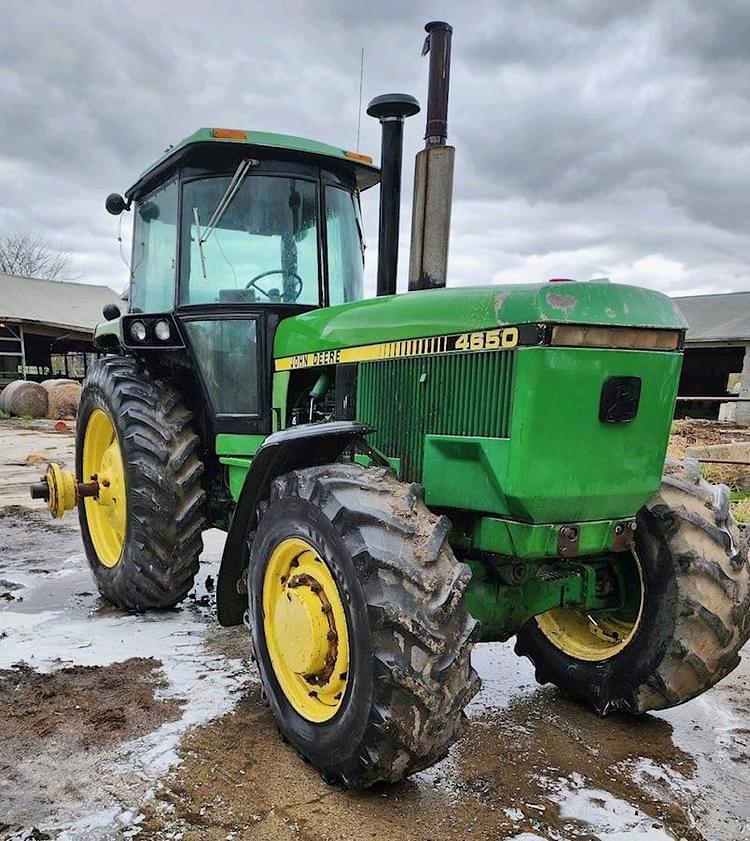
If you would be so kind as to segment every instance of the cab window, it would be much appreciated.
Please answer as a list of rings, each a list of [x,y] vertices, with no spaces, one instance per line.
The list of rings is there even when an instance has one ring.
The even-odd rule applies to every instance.
[[[363,299],[363,279],[364,257],[361,220],[357,198],[353,193],[337,187],[327,186],[325,195],[326,207],[327,256],[328,268],[329,298],[332,305]]]
[[[174,304],[177,232],[177,182],[172,182],[138,203],[135,214],[129,302],[131,312],[160,312],[172,310]]]
[[[180,290],[180,304],[250,303],[259,304],[296,304],[317,305],[319,300],[318,229],[318,205],[316,183],[300,178],[258,175],[239,177],[235,176],[215,177],[190,181],[183,186],[182,219],[184,265]]]

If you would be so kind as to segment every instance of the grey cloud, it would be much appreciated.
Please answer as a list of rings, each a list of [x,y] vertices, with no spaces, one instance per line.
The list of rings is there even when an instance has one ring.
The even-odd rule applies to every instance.
[[[743,288],[748,284],[747,181],[750,130],[749,7],[741,0],[711,4],[698,1],[534,0],[520,4],[424,2],[236,2],[87,3],[82,0],[46,4],[8,0],[0,33],[0,227],[37,230],[71,250],[87,279],[122,286],[126,278],[115,237],[118,224],[101,208],[105,192],[125,189],[165,147],[202,125],[229,125],[301,134],[351,148],[355,144],[360,47],[366,47],[365,99],[388,90],[406,90],[425,100],[427,60],[418,58],[425,20],[446,17],[455,27],[450,128],[458,159],[450,279],[455,283],[545,279],[547,271],[571,275],[611,274],[673,291]],[[407,123],[401,270],[406,273],[412,160],[422,142],[423,115]],[[377,194],[364,200],[369,233],[368,278],[372,288],[376,255]],[[378,153],[379,129],[363,116],[361,149]]]

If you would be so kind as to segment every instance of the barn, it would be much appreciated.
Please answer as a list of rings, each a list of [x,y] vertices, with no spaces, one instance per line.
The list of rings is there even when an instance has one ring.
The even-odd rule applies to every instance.
[[[109,303],[120,304],[119,295],[107,286],[19,277],[0,273],[0,388],[15,379],[43,380],[54,376],[81,380],[84,376],[88,367],[97,356],[92,342],[95,325],[103,320],[102,307]]]
[[[686,347],[679,392],[682,397],[739,397],[741,401],[750,401],[750,291],[681,297],[674,299],[690,323],[686,338]],[[678,412],[681,416],[716,418],[719,413],[719,401],[679,401]],[[735,408],[737,422],[750,423],[750,402],[737,402]],[[739,395],[735,392],[740,384]]]

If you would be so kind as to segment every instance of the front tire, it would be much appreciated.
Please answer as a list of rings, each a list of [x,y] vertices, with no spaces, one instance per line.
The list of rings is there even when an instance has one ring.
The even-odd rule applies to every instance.
[[[393,782],[440,761],[463,730],[465,706],[480,687],[470,661],[474,623],[461,599],[471,574],[466,566],[457,562],[447,542],[448,520],[431,514],[421,500],[419,485],[404,485],[383,469],[367,469],[355,464],[335,464],[295,471],[275,480],[252,543],[249,577],[250,608],[255,654],[266,693],[281,733],[330,781],[350,787],[367,787],[379,781]],[[311,641],[309,631],[318,621],[319,611],[327,611],[328,621]],[[341,660],[344,638],[347,660]]]
[[[636,544],[643,584],[640,612],[629,633],[612,644],[609,657],[603,644],[585,646],[579,615],[566,625],[562,615],[573,611],[556,611],[557,620],[552,624],[543,615],[529,622],[518,634],[515,652],[528,657],[534,663],[539,683],[554,683],[570,696],[590,704],[601,716],[618,710],[637,714],[679,705],[706,691],[738,666],[740,649],[750,635],[750,570],[747,547],[729,510],[729,493],[725,485],[712,485],[701,478],[696,462],[669,462],[659,493],[637,514]],[[588,659],[582,659],[582,652],[593,652]]]
[[[206,526],[206,497],[199,481],[204,467],[198,456],[199,439],[192,428],[191,414],[171,385],[156,381],[132,358],[111,356],[100,359],[90,368],[83,388],[77,423],[76,475],[87,483],[95,477],[99,484],[99,496],[79,500],[79,518],[86,555],[100,593],[116,607],[139,611],[172,607],[183,600],[192,587],[202,549],[202,531]]]

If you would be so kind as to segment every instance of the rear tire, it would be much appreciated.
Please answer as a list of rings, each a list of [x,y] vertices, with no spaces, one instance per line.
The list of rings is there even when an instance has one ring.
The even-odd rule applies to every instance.
[[[588,703],[601,715],[616,711],[639,713],[671,707],[686,702],[707,690],[732,671],[740,662],[739,651],[750,635],[750,570],[747,547],[729,510],[729,492],[725,485],[712,485],[700,477],[697,462],[668,462],[660,491],[639,513],[636,544],[645,583],[642,612],[638,626],[627,646],[611,658],[593,662],[576,659],[556,646],[533,619],[518,634],[515,651],[533,661],[539,683],[554,683],[568,695]]]
[[[465,725],[464,707],[480,687],[470,659],[475,621],[467,614],[462,597],[470,578],[470,569],[456,560],[447,542],[449,522],[430,513],[421,500],[421,486],[400,483],[384,469],[366,469],[356,464],[334,464],[291,472],[274,481],[269,502],[261,504],[260,521],[252,544],[249,574],[250,609],[255,652],[265,690],[280,731],[330,781],[350,787],[367,787],[379,781],[394,782],[442,759]],[[284,691],[277,676],[278,663],[269,652],[263,609],[264,581],[276,549],[291,540],[302,540],[312,547],[334,578],[347,619],[349,660],[346,688],[334,716],[318,723],[302,716]]]
[[[100,593],[116,607],[138,611],[173,607],[185,597],[192,587],[203,545],[201,534],[206,525],[206,497],[200,482],[204,467],[198,456],[199,440],[193,429],[190,412],[181,401],[178,393],[166,383],[156,381],[132,358],[111,356],[100,359],[90,368],[84,383],[77,424],[76,475],[88,482],[92,477],[84,475],[83,454],[87,428],[93,413],[104,412],[114,430],[122,459],[127,516],[121,550],[110,558],[99,557],[88,518],[96,516],[93,500],[79,502],[79,518],[86,555]]]

